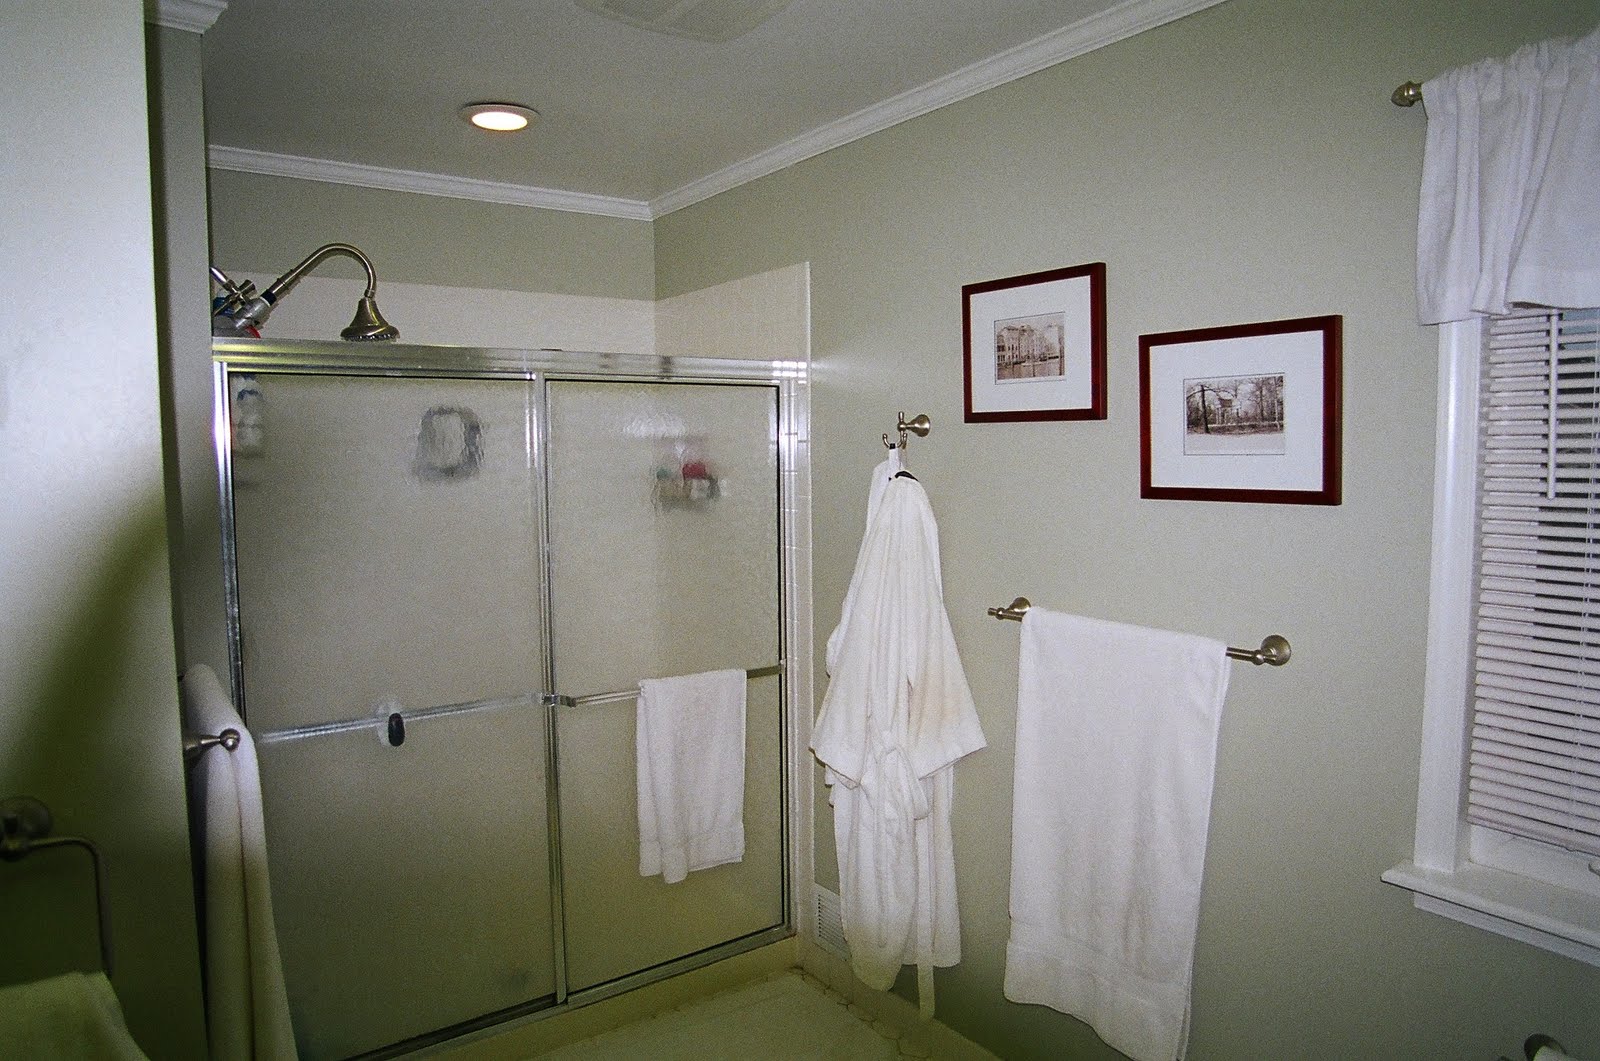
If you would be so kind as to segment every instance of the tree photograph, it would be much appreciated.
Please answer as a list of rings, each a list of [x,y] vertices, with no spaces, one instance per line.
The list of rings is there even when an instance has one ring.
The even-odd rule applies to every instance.
[[[1184,454],[1211,455],[1280,455],[1285,453],[1284,374],[1270,374],[1188,379],[1184,380]]]

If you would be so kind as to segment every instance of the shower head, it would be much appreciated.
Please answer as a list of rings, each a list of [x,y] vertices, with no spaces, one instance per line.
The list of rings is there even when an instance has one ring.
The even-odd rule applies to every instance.
[[[350,325],[341,331],[341,338],[348,341],[386,341],[398,338],[400,332],[384,318],[378,308],[374,298],[365,294],[359,301],[355,315]]]
[[[399,330],[385,320],[375,305],[376,277],[370,258],[350,244],[331,243],[318,248],[297,265],[274,281],[258,296],[250,282],[235,286],[215,265],[210,270],[225,291],[213,308],[213,334],[238,335],[255,335],[273,309],[308,272],[326,258],[336,254],[352,257],[360,263],[366,272],[367,284],[351,324],[341,331],[341,338],[350,341],[386,341],[398,338]]]

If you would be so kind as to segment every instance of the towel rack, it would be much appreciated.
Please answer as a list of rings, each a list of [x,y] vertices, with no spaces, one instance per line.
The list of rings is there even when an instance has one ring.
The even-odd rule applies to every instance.
[[[898,412],[896,430],[898,434],[898,443],[892,442],[888,433],[882,434],[882,439],[885,446],[890,449],[900,449],[903,453],[907,446],[907,438],[908,432],[913,433],[920,437],[926,437],[931,429],[931,420],[926,414],[918,414],[908,422],[903,412]]]
[[[0,861],[16,862],[42,849],[63,846],[78,846],[88,852],[93,868],[100,956],[103,970],[109,976],[113,971],[113,956],[104,866],[99,850],[94,843],[82,837],[50,835],[53,822],[51,812],[43,802],[29,796],[16,796],[0,800]]]
[[[1291,657],[1291,647],[1289,641],[1280,635],[1270,634],[1265,637],[1258,649],[1226,648],[1226,655],[1230,658],[1249,662],[1257,666],[1265,664],[1275,666],[1281,666],[1287,663]],[[1021,621],[1032,604],[1026,597],[1017,597],[1009,605],[987,608],[987,615],[1002,620]]]
[[[638,699],[639,689],[635,689],[584,695],[576,697],[552,693],[544,695],[542,699],[547,706],[556,707],[584,707]],[[747,668],[745,673],[748,680],[784,674],[786,661],[780,660],[777,664],[756,668]]]
[[[184,756],[186,764],[191,764],[198,760],[207,750],[219,746],[231,753],[238,747],[241,739],[239,732],[232,728],[228,728],[215,735],[199,734],[187,735],[184,740]]]

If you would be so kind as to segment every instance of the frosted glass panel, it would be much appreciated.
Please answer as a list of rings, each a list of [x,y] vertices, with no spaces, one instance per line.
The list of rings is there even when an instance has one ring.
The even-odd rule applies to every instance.
[[[546,774],[544,646],[536,488],[529,441],[534,391],[527,382],[262,373],[230,375],[234,518],[247,721],[260,742],[271,876],[286,979],[303,1058],[341,1058],[555,993]],[[357,730],[292,735],[293,728],[372,719]],[[403,743],[391,746],[384,723],[393,712],[405,719]],[[433,709],[482,701],[513,705],[429,715]]]
[[[779,656],[779,576],[775,391],[765,387],[560,382],[550,385],[550,520],[553,659],[557,691],[572,696],[636,689],[640,678],[772,665]],[[631,699],[557,709],[568,985],[574,992],[783,922],[780,682],[771,676],[750,682],[746,741],[745,856],[741,863],[697,871],[677,885],[639,876],[635,759],[635,702]]]
[[[404,743],[390,747],[379,726],[260,745],[274,905],[293,1020],[302,1059],[345,1057],[554,993],[545,789],[543,707],[524,704],[408,721]]]
[[[247,713],[255,732],[370,715],[390,697],[411,708],[510,696],[534,691],[542,673],[538,541],[528,431],[531,390],[522,382],[334,377],[264,373],[232,376],[234,503]]]
[[[755,668],[775,663],[779,644],[777,509],[776,391],[771,387],[565,382],[549,386],[551,591],[553,650],[557,690],[571,696],[631,688],[641,679],[732,667]]]
[[[631,701],[562,708],[558,714],[569,987],[577,991],[783,922],[779,682],[776,676],[752,680],[748,687],[744,816],[746,847],[743,862],[692,872],[682,883],[664,884],[661,877],[640,877],[633,742],[636,705]]]

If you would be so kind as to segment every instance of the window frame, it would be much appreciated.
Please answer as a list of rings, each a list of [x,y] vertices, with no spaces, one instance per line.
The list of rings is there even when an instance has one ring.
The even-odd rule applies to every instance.
[[[1600,870],[1585,857],[1521,840],[1466,820],[1466,763],[1472,707],[1470,688],[1476,565],[1479,408],[1483,326],[1476,319],[1439,325],[1440,365],[1424,710],[1413,859],[1384,872],[1382,880],[1412,891],[1416,907],[1600,967]]]

